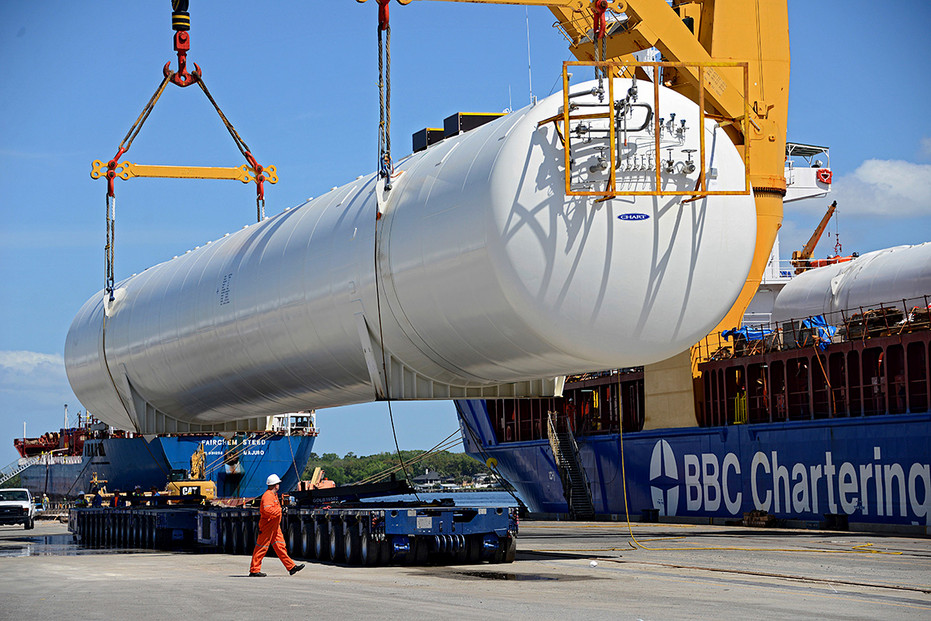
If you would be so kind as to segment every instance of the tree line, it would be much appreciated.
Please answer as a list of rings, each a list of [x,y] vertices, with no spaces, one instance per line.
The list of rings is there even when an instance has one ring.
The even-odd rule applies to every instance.
[[[372,476],[395,468],[399,465],[397,452],[386,452],[368,456],[358,456],[350,452],[341,458],[336,453],[326,453],[321,456],[312,452],[302,479],[310,479],[316,466],[322,468],[328,478],[332,480],[338,485],[357,483]],[[413,463],[409,463],[422,455],[424,451],[401,451],[401,456],[407,466],[408,475],[412,478],[424,473],[428,468],[443,477],[452,477],[458,482],[478,474],[490,473],[485,465],[464,453],[453,453],[446,451],[436,452]],[[404,472],[399,470],[396,475],[399,480],[404,478]]]

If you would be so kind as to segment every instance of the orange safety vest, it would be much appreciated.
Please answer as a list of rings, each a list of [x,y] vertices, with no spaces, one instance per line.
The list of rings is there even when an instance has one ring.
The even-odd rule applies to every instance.
[[[265,532],[278,525],[282,512],[278,494],[273,490],[268,490],[261,496],[260,511],[260,520],[259,527],[260,531]]]

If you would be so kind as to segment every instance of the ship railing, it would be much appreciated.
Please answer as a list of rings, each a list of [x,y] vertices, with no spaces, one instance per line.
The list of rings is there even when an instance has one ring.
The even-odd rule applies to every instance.
[[[40,455],[28,458],[21,458],[0,469],[0,485],[5,483],[28,468],[39,462]]]
[[[763,278],[763,283],[772,282],[788,282],[794,276],[796,268],[789,259],[773,259],[771,258],[764,269]]]
[[[744,335],[733,334],[728,330],[712,333],[692,348],[692,365],[737,357],[809,347],[825,347],[830,344],[864,340],[884,336],[891,336],[931,330],[931,294],[865,306],[857,306],[822,314],[828,330],[819,330],[811,324],[814,315],[794,318],[777,323],[767,322],[742,326],[750,330]]]

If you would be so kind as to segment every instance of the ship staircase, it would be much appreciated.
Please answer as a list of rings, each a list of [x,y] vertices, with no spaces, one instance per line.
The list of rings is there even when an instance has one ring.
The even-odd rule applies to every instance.
[[[595,513],[589,483],[581,462],[578,446],[571,429],[566,425],[564,429],[559,429],[555,413],[549,411],[547,426],[549,441],[562,482],[564,494],[568,504],[570,518],[582,520],[594,518]]]
[[[0,469],[0,485],[2,485],[12,478],[34,465],[40,462],[41,454],[27,459],[18,459],[10,464]]]

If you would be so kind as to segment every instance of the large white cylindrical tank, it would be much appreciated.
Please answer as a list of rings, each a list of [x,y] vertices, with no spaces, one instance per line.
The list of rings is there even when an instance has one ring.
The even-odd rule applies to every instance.
[[[464,390],[554,377],[580,371],[653,363],[683,351],[707,333],[731,306],[744,282],[752,258],[755,235],[755,211],[752,195],[718,196],[682,203],[683,196],[618,197],[604,202],[564,195],[564,148],[552,118],[562,106],[561,93],[471,131],[447,139],[399,162],[390,193],[375,175],[361,178],[311,201],[119,282],[113,304],[98,292],[81,308],[68,334],[65,353],[68,376],[76,395],[93,414],[118,427],[153,428],[138,421],[145,409],[186,423],[215,424],[262,415],[369,401],[387,395],[393,398],[465,397]],[[709,189],[740,189],[745,181],[742,157],[711,120],[699,126],[696,105],[671,90],[661,89],[661,109],[692,120],[688,131],[663,134],[663,150],[675,147],[674,158],[685,162],[684,149],[698,149],[700,127],[706,134]],[[630,170],[618,173],[624,187],[650,190],[655,172]],[[694,190],[698,175],[679,172],[663,176],[664,189]],[[579,179],[595,178],[600,171],[588,161],[577,163]],[[652,125],[628,140],[652,146]],[[616,92],[624,93],[631,81],[617,80]]]
[[[776,297],[772,320],[779,322],[824,314],[834,324],[844,321],[839,312],[850,313],[883,305],[901,307],[927,304],[931,299],[931,242],[913,246],[898,246],[864,254],[851,261],[809,270],[793,278]]]

